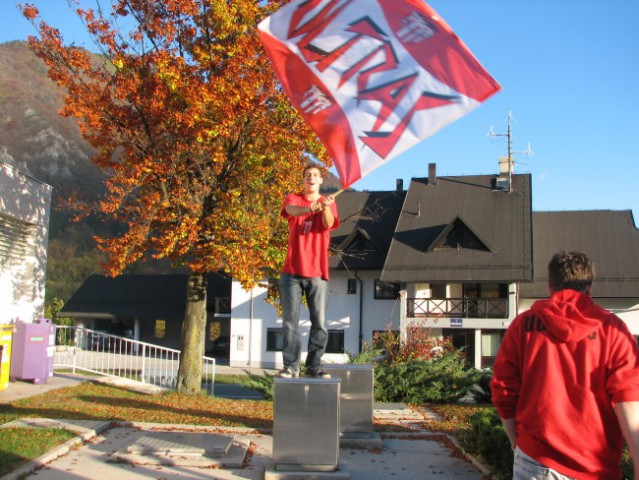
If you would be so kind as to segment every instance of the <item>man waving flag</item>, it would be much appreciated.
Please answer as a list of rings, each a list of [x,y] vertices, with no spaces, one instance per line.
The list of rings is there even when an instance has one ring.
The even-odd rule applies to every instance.
[[[260,36],[282,86],[293,103],[321,140],[330,155],[345,188],[391,159],[470,111],[500,89],[499,85],[483,68],[445,22],[423,0],[294,0],[259,23]]]

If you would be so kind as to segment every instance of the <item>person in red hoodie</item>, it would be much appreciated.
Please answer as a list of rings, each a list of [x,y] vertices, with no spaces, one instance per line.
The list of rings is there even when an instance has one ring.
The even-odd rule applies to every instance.
[[[513,480],[571,479],[588,480],[618,480],[622,478],[620,463],[624,439],[627,443],[636,467],[635,480],[639,480],[639,350],[625,323],[615,315],[595,304],[590,297],[594,275],[594,265],[584,253],[563,251],[553,256],[548,266],[548,284],[550,298],[536,301],[529,310],[517,316],[507,330],[495,361],[491,385],[492,399],[515,453]]]

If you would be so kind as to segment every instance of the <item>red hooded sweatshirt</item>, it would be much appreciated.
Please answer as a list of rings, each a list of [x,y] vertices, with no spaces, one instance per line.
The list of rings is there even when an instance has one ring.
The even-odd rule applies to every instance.
[[[619,465],[624,440],[612,406],[617,402],[639,401],[639,352],[633,338],[624,322],[614,315],[593,303],[589,296],[572,290],[560,290],[549,298],[535,302],[531,309],[517,316],[507,330],[494,364],[494,374],[491,385],[493,403],[502,419],[516,418],[517,444],[520,449],[540,463],[565,475],[582,480],[620,480],[622,473]]]

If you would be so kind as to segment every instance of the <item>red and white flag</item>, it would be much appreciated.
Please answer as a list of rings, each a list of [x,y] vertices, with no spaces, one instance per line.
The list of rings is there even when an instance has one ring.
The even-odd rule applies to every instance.
[[[423,0],[294,0],[259,23],[260,36],[282,86],[294,105],[319,137],[330,155],[345,188],[391,159],[470,111],[500,89],[499,85],[484,69],[446,23]]]

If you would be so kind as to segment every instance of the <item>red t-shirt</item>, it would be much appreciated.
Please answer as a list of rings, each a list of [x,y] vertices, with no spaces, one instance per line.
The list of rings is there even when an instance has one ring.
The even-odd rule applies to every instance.
[[[325,280],[329,280],[328,255],[328,250],[330,242],[330,231],[339,226],[339,221],[336,204],[330,205],[335,221],[330,229],[325,228],[322,219],[322,212],[315,212],[300,216],[290,216],[286,211],[286,205],[309,207],[312,202],[306,200],[304,196],[299,194],[288,194],[284,200],[281,213],[284,218],[288,220],[289,230],[289,238],[288,249],[282,272],[309,278],[316,277],[321,277]]]

